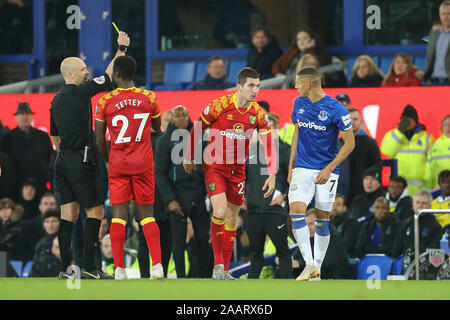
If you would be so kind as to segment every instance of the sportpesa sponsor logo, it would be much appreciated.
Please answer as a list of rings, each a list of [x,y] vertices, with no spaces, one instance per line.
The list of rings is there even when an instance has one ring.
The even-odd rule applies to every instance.
[[[326,131],[326,127],[322,125],[317,125],[313,122],[308,122],[308,123],[297,120],[299,127],[303,127],[316,130],[322,131]]]
[[[238,134],[238,133],[223,131],[223,130],[219,132],[221,135],[226,137],[227,138],[233,139],[237,139],[241,140],[250,139],[250,136],[247,134]]]

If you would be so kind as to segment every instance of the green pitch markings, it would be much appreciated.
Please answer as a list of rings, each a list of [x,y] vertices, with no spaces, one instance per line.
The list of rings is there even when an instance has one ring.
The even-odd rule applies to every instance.
[[[2,278],[0,282],[0,300],[21,299],[76,299],[124,300],[128,299],[137,300],[184,300],[188,297],[192,300],[316,300],[324,299],[331,300],[417,300],[450,300],[450,281],[380,281],[378,285],[362,280],[325,280],[314,282],[298,282],[294,280],[252,280],[222,281],[206,279],[177,279],[153,280],[143,279],[123,281],[107,280],[82,280],[78,283],[55,279],[8,279]]]

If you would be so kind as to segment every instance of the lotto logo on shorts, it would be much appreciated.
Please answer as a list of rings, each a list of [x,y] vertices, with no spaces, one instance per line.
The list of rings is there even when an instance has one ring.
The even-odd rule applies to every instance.
[[[210,183],[208,187],[210,191],[215,191],[216,187],[216,183]]]

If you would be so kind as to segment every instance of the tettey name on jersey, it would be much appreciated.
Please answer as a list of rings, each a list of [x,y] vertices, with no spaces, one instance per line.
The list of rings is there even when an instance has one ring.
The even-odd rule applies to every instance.
[[[142,102],[141,100],[135,99],[125,99],[115,104],[115,107],[119,110],[125,107],[130,106],[135,106],[139,107]]]

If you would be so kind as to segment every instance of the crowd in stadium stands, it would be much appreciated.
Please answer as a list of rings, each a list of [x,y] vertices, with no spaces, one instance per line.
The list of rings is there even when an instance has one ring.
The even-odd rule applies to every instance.
[[[379,147],[365,129],[360,112],[351,105],[350,97],[344,93],[336,97],[350,112],[355,140],[355,149],[341,165],[338,192],[331,214],[331,241],[322,269],[322,278],[354,278],[348,258],[360,258],[369,253],[381,253],[394,258],[412,253],[414,249],[414,213],[421,209],[446,209],[450,207],[450,115],[445,115],[441,123],[442,136],[435,140],[426,130],[414,106],[406,105],[397,126],[385,134]],[[33,261],[29,276],[42,277],[56,277],[60,260],[57,234],[59,226],[58,195],[53,188],[53,166],[55,155],[48,134],[31,126],[33,112],[27,102],[17,104],[17,127],[11,130],[0,123],[0,251],[7,252],[9,260]],[[165,113],[162,118],[163,134],[152,133],[155,162],[156,190],[154,215],[160,229],[162,260],[166,277],[211,277],[213,259],[209,231],[211,207],[206,196],[202,166],[192,175],[186,174],[182,166],[171,163],[170,156],[178,141],[171,140],[174,129],[193,127],[188,110],[181,105]],[[295,278],[305,264],[298,249],[291,255],[290,246],[295,243],[288,218],[287,185],[286,179],[293,124],[280,129],[280,161],[275,195],[269,199],[263,199],[260,190],[265,178],[260,176],[260,161],[255,165],[248,163],[246,199],[239,216],[236,249],[233,253],[235,263],[250,262],[249,278]],[[342,71],[322,74],[323,87],[389,87],[431,85],[450,85],[450,1],[445,1],[440,8],[440,23],[430,31],[425,70],[417,68],[408,54],[396,54],[385,76],[370,56],[362,55],[355,60],[349,82]],[[283,53],[274,37],[265,26],[255,26],[245,34],[241,32],[246,28],[228,29],[235,24],[221,22],[213,33],[224,43],[233,42],[233,48],[246,37],[250,44],[246,64],[261,73],[261,79],[293,74],[305,67],[317,68],[330,64],[332,60],[323,43],[313,30],[303,29],[298,31],[291,46]],[[131,267],[140,269],[141,277],[149,277],[149,253],[141,225],[135,222],[137,214],[131,214],[127,226],[127,249]],[[443,232],[450,232],[450,214],[436,215],[431,213],[420,216],[420,251],[430,248],[439,248]],[[226,89],[235,85],[226,77],[226,60],[218,55],[209,59],[205,78],[192,84],[190,90]],[[111,219],[111,205],[105,200],[105,216],[100,231],[97,263],[108,273],[114,273],[109,226]],[[388,189],[383,188],[381,152],[390,158],[398,160],[398,176],[391,177]],[[82,265],[82,218],[74,229],[72,244],[74,263]],[[221,12],[227,19],[239,13],[258,21],[258,13],[253,6],[227,14],[225,6]],[[267,111],[273,127],[278,128],[278,117],[265,100],[259,103]],[[313,242],[315,213],[311,208],[307,213],[307,222]],[[274,265],[264,267],[264,256],[276,255]],[[7,276],[18,276],[10,263]],[[252,141],[250,151],[261,147],[258,141]],[[106,167],[97,172],[106,181]]]

